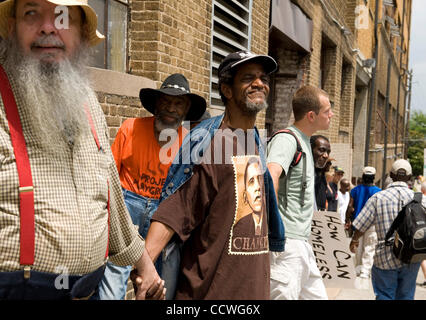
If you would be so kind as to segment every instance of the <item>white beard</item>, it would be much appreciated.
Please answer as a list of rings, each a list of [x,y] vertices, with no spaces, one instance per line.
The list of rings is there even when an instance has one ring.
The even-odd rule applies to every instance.
[[[29,121],[31,129],[30,134],[34,139],[36,148],[53,156],[61,156],[78,142],[81,136],[88,132],[89,126],[85,112],[84,105],[94,93],[85,74],[85,66],[88,58],[88,50],[81,47],[79,55],[56,63],[45,62],[35,58],[24,55],[15,38],[14,37],[0,42],[0,55],[5,57],[3,65],[5,69],[14,80],[18,88],[19,96],[23,98],[23,106],[20,106],[23,115]]]

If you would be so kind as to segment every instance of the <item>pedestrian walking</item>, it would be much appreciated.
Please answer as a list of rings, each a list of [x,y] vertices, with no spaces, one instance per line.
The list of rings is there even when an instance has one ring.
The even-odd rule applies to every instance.
[[[368,166],[363,169],[362,179],[362,183],[351,190],[350,195],[350,199],[346,215],[345,224],[345,228],[349,233],[351,237],[354,229],[351,225],[363,208],[365,204],[371,196],[382,190],[374,185],[376,169]],[[362,278],[367,279],[370,277],[373,264],[374,254],[377,243],[377,235],[374,224],[369,229],[365,231],[359,239],[358,249],[355,254],[355,266],[356,274]]]
[[[392,246],[385,245],[385,236],[402,207],[411,201],[414,196],[414,192],[408,188],[407,182],[411,178],[412,170],[410,163],[406,160],[400,159],[394,162],[391,169],[390,175],[393,181],[386,189],[376,193],[368,200],[363,208],[353,222],[355,231],[350,244],[350,250],[355,253],[358,246],[360,237],[373,225],[375,226],[378,239],[378,245],[376,246],[371,278],[374,292],[377,300],[413,300],[416,287],[416,280],[420,266],[420,262],[408,264],[404,264],[396,258],[392,251]],[[422,205],[426,207],[426,197],[423,195]]]
[[[286,248],[284,252],[274,252],[270,253],[271,267],[271,299],[295,300],[300,299],[327,299],[327,293],[311,247],[308,242],[310,235],[315,195],[314,194],[314,162],[309,138],[318,130],[327,130],[333,115],[328,95],[324,90],[311,86],[304,86],[297,90],[293,97],[292,103],[295,122],[288,129],[294,132],[302,147],[304,160],[290,169],[297,146],[296,138],[288,134],[276,134],[268,145],[268,153],[267,160],[278,199],[279,210],[286,229]]]

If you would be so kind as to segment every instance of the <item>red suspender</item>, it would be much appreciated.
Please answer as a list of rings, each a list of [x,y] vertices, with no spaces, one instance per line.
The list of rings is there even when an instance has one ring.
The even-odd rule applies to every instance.
[[[32,265],[34,262],[34,243],[35,239],[34,222],[34,194],[31,170],[28,154],[18,111],[12,90],[6,74],[2,66],[0,64],[0,82],[1,94],[4,104],[5,111],[9,126],[10,134],[15,156],[19,180],[20,218],[20,265]]]
[[[14,151],[19,180],[20,220],[20,264],[26,266],[31,266],[34,262],[35,240],[35,227],[34,192],[31,169],[24,136],[17,106],[7,75],[0,64],[0,90],[9,127],[12,144]],[[92,117],[86,104],[85,109],[98,150],[102,150],[98,139]],[[108,239],[105,259],[108,255],[110,220],[110,200],[109,181],[108,183],[108,201],[107,205],[108,215]],[[24,270],[29,271],[25,267]],[[23,273],[29,275],[30,273]]]
[[[108,185],[108,200],[107,204],[108,218],[108,230],[107,245],[106,249],[105,258],[106,259],[108,258],[109,250],[109,243],[110,225],[110,194],[109,181],[107,181]]]
[[[84,104],[84,108],[88,119],[91,130],[93,136],[99,151],[103,150],[102,149],[97,135],[93,120],[91,116],[90,111],[87,105],[88,104]]]

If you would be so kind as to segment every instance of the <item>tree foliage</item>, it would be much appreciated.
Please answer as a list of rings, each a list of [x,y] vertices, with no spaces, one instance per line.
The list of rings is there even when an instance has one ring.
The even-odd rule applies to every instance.
[[[423,175],[424,157],[424,148],[426,148],[426,114],[420,111],[415,111],[413,115],[410,117],[409,128],[409,137],[407,155],[410,162],[412,166],[414,176]]]

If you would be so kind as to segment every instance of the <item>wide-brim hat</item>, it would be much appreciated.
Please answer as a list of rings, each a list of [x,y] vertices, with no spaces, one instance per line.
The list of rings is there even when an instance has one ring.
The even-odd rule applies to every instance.
[[[198,95],[194,94],[190,92],[189,84],[186,78],[181,74],[173,74],[166,78],[166,79],[161,86],[160,89],[144,88],[140,90],[139,96],[143,107],[153,114],[155,113],[156,101],[161,94],[164,94],[172,96],[180,96],[185,95],[189,97],[191,102],[190,108],[184,120],[194,121],[199,119],[204,113],[206,109],[206,100],[202,97]]]
[[[97,29],[97,16],[95,12],[88,4],[88,0],[44,0],[51,3],[62,6],[80,6],[84,12],[86,17],[85,22],[88,27],[88,40],[89,46],[95,46],[99,43],[105,38]],[[8,19],[13,16],[13,11],[15,0],[6,0],[0,4],[0,36],[4,39],[6,39],[8,35]]]

